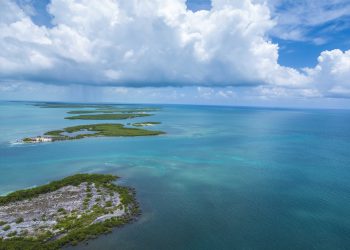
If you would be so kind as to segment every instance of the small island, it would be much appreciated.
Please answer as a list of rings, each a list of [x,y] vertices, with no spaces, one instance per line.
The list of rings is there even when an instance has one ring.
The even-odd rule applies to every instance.
[[[141,117],[151,116],[151,114],[143,114],[135,113],[132,113],[128,114],[106,114],[84,115],[80,115],[65,117],[65,119],[72,120],[118,120],[131,119]]]
[[[66,140],[71,140],[87,138],[92,137],[123,137],[146,136],[153,136],[158,135],[165,134],[163,131],[147,130],[139,128],[130,128],[126,127],[122,124],[90,124],[88,125],[81,125],[69,127],[59,130],[55,130],[47,132],[42,136],[24,138],[22,141],[25,143],[33,143],[50,142]]]
[[[69,111],[66,113],[71,114],[78,114],[101,113],[117,113],[119,112],[124,113],[128,113],[149,112],[159,111],[162,109],[158,107],[142,106],[138,106],[134,107],[134,105],[128,105],[126,108],[124,105],[110,104],[112,105],[98,104],[87,104],[67,103],[37,103],[32,105],[42,108],[48,108],[61,109],[59,108],[68,109],[86,109],[84,110],[75,110]],[[88,109],[90,110],[85,110]]]
[[[111,105],[95,104],[87,104],[69,103],[60,103],[50,102],[48,103],[39,103],[33,104],[31,105],[36,106],[42,108],[81,108],[104,108],[109,109],[115,107]]]
[[[75,245],[82,241],[95,238],[99,235],[111,232],[114,227],[119,227],[133,221],[140,213],[139,206],[135,198],[135,193],[134,189],[117,185],[113,182],[118,179],[118,176],[97,174],[77,174],[45,185],[29,189],[16,191],[5,196],[0,196],[0,249],[59,249],[68,244]]]
[[[86,110],[77,110],[69,111],[66,113],[75,115],[80,114],[85,114],[108,113],[138,113],[155,112],[161,110],[158,108],[135,108],[131,109],[127,108],[110,108],[108,109],[104,109]]]

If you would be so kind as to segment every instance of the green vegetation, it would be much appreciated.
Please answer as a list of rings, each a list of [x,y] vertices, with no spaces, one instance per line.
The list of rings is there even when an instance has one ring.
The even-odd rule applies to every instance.
[[[4,221],[0,221],[0,226],[2,226],[8,223]]]
[[[52,192],[69,185],[77,186],[84,182],[93,182],[97,184],[102,185],[114,181],[119,177],[111,175],[91,174],[75,174],[77,175],[70,176],[58,181],[54,181],[48,184],[42,186],[29,189],[15,191],[5,196],[0,196],[0,205],[4,205],[11,202],[24,200],[36,197],[42,194]]]
[[[42,108],[104,108],[108,109],[109,108],[113,108],[113,106],[109,105],[90,104],[78,104],[60,103],[38,103],[33,105]]]
[[[138,127],[148,126],[153,125],[158,125],[162,123],[160,122],[140,122],[138,123],[134,123],[131,125]]]
[[[107,114],[110,113],[132,113],[151,112],[158,111],[161,109],[157,108],[136,108],[132,109],[126,108],[112,108],[108,109],[104,109],[86,110],[75,110],[67,112],[69,114],[86,114],[103,113]]]
[[[23,222],[25,220],[21,217],[19,218],[17,218],[15,222],[17,223],[15,224],[19,224]]]
[[[12,231],[14,232],[10,232],[9,234],[7,234],[8,237],[12,237],[17,235],[17,231]]]
[[[66,213],[66,210],[63,208],[59,208],[57,211],[57,212],[62,213]]]
[[[107,112],[105,113],[114,112],[126,112],[130,113],[135,112],[148,112],[157,111],[161,109],[157,107],[133,107],[129,104],[127,107],[120,105],[93,104],[89,104],[69,103],[37,103],[32,105],[42,108],[56,108],[77,109],[84,109],[88,108],[91,109],[95,109],[93,110],[83,110],[85,111],[78,110],[74,110],[67,113],[69,113],[73,114],[94,113],[102,113]]]
[[[128,223],[132,220],[130,216],[121,216],[123,217],[109,219],[101,223],[92,224],[86,227],[78,228],[80,227],[74,227],[64,236],[54,241],[47,241],[49,234],[45,235],[40,239],[36,239],[27,237],[16,237],[4,240],[5,239],[0,239],[0,249],[4,249],[9,250],[14,249],[29,250],[52,250],[59,249],[69,244],[72,245],[76,245],[80,242],[91,239],[95,238],[102,234],[106,234],[112,232],[112,229],[116,227],[120,227]],[[82,221],[89,221],[90,217],[79,220]]]
[[[165,133],[161,131],[156,131],[140,129],[136,128],[128,128],[121,124],[93,124],[91,125],[81,125],[70,127],[65,128],[62,130],[56,130],[45,133],[46,136],[52,136],[53,141],[62,140],[82,139],[82,138],[102,136],[110,137],[113,136],[117,137],[120,136],[151,136],[163,134]],[[64,132],[70,133],[79,132],[83,133],[73,136],[63,135]],[[94,132],[96,133],[84,133],[84,131]]]
[[[24,137],[23,142],[32,142],[34,140],[31,138],[25,138]]]
[[[50,131],[45,133],[45,136],[51,137],[52,141],[80,139],[90,137],[97,137],[101,136],[108,137],[143,136],[152,136],[164,134],[164,132],[160,131],[147,130],[138,128],[131,128],[125,127],[121,124],[93,124],[89,125],[81,125],[69,127],[65,128],[61,130],[56,130]],[[25,138],[22,142],[31,142],[34,140],[30,138]],[[69,134],[77,132],[82,132],[75,135],[70,136]],[[63,134],[67,132],[68,134]]]
[[[20,235],[25,236],[27,236],[29,232],[28,231],[26,228],[25,230],[21,230]]]
[[[10,225],[7,225],[3,227],[4,232],[5,231],[7,231],[12,227]]]
[[[50,131],[44,134],[45,135],[53,136],[54,137],[58,136],[62,136],[61,133],[67,132],[64,130],[53,130],[55,131]]]
[[[55,141],[81,139],[91,137],[98,137],[105,136],[103,137],[135,136],[151,136],[163,134],[165,133],[161,131],[154,131],[137,128],[126,127],[122,124],[93,124],[89,125],[81,125],[69,127],[62,129],[49,131],[44,134],[46,137],[39,136],[30,138],[31,137],[24,138],[22,141],[26,143],[35,143]],[[120,120],[152,116],[148,112],[157,111],[161,109],[157,107],[138,107],[118,105],[79,104],[53,103],[38,103],[33,105],[43,108],[78,108],[83,109],[88,108],[88,110],[78,110],[68,111],[69,114],[74,114],[73,116],[65,117],[65,119],[72,120]],[[140,127],[161,124],[158,122],[139,122],[133,124],[134,127]]]
[[[55,235],[49,230],[35,237],[30,237],[26,235],[29,233],[21,232],[17,236],[17,232],[12,232],[6,236],[11,238],[4,239],[0,238],[0,249],[19,249],[27,250],[31,249],[40,250],[48,250],[59,249],[69,244],[74,245],[78,244],[79,242],[95,238],[102,234],[110,233],[114,227],[120,227],[130,222],[141,213],[138,204],[135,199],[135,190],[130,188],[119,186],[112,182],[119,177],[111,175],[87,174],[78,174],[63,179],[59,181],[55,181],[43,186],[27,190],[17,191],[8,195],[11,198],[2,197],[2,201],[6,203],[10,201],[16,201],[21,200],[25,197],[27,198],[34,197],[41,193],[45,193],[53,191],[63,186],[70,185],[78,185],[84,182],[90,183],[94,183],[96,187],[109,190],[111,192],[118,192],[120,197],[122,207],[126,208],[124,215],[117,217],[113,217],[104,221],[95,223],[96,218],[109,213],[113,213],[116,208],[110,207],[102,207],[96,204],[89,211],[80,216],[74,211],[59,220],[54,229],[61,231],[59,235]],[[17,194],[25,192],[25,195],[14,196],[13,194]],[[6,226],[8,231],[11,228]]]
[[[119,120],[130,119],[139,117],[143,117],[150,116],[150,114],[98,114],[96,115],[80,115],[67,117],[64,119],[75,120]]]

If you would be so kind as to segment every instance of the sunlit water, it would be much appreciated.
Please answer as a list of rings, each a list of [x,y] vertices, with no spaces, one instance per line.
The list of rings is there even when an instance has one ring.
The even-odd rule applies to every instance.
[[[72,249],[296,249],[349,249],[350,243],[350,111],[329,110],[297,110],[184,106],[162,106],[163,110],[150,117],[133,119],[132,122],[149,121],[161,121],[163,124],[147,128],[167,131],[166,135],[154,137],[120,138],[97,138],[30,145],[15,144],[16,140],[28,136],[40,135],[46,131],[74,125],[91,123],[93,121],[64,120],[67,109],[48,109],[35,107],[24,103],[14,103],[2,102],[0,106],[0,193],[4,194],[19,189],[38,185],[76,173],[111,173],[121,176],[121,184],[135,187],[143,212],[138,221],[88,243]],[[120,121],[126,124],[132,120]]]

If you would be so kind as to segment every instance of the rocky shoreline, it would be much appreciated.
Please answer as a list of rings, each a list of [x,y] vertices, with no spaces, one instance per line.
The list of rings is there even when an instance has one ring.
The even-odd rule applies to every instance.
[[[133,189],[125,187],[118,186],[111,182],[118,177],[106,175],[87,175],[81,174],[65,178],[60,181],[51,183],[43,186],[27,190],[21,190],[0,198],[0,249],[6,249],[4,246],[20,245],[29,241],[32,244],[23,244],[29,248],[34,244],[50,247],[50,249],[57,249],[67,244],[76,244],[80,241],[95,237],[99,234],[109,232],[114,227],[123,225],[135,219],[140,213],[139,207],[134,197],[135,193]]]

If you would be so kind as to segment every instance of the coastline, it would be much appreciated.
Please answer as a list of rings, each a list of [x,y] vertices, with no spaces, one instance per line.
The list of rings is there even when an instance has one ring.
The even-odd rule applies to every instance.
[[[131,188],[117,185],[113,183],[119,177],[111,175],[87,174],[77,174],[48,184],[28,189],[16,191],[0,197],[0,249],[18,248],[23,249],[58,249],[66,245],[75,245],[82,241],[97,237],[99,235],[111,232],[113,227],[119,227],[132,222],[141,214],[138,203],[135,198],[135,190]]]

